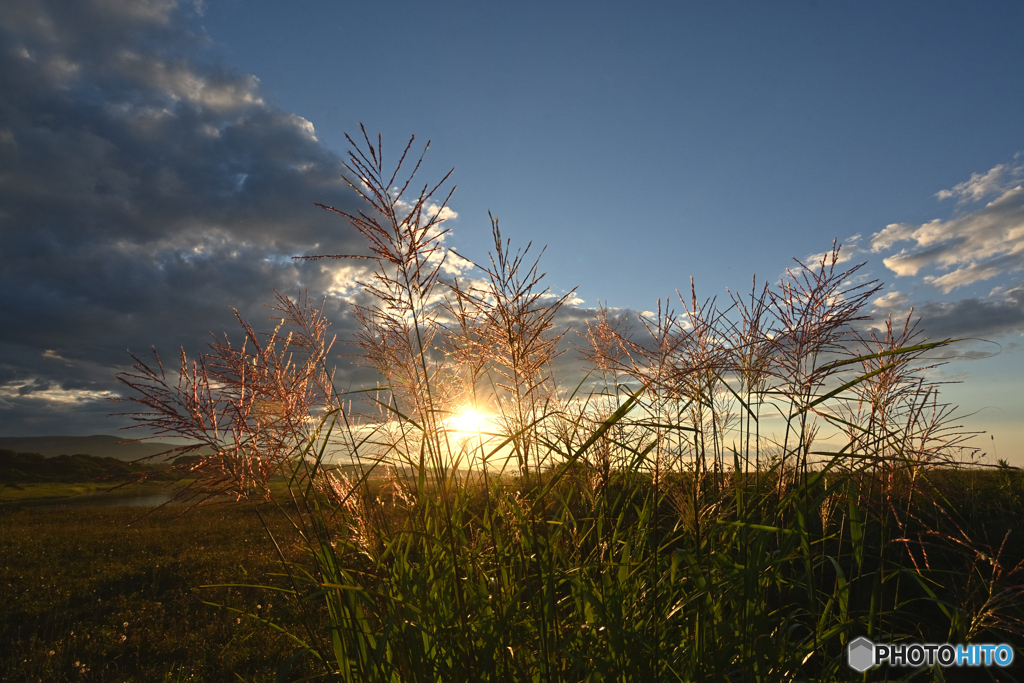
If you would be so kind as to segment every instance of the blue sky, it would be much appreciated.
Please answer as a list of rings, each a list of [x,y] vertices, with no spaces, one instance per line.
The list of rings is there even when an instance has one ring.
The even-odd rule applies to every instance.
[[[924,221],[948,215],[951,208],[933,195],[1009,159],[1022,148],[1021,108],[1024,55],[1018,31],[1024,11],[1007,3],[971,7],[949,3],[699,3],[652,3],[626,11],[621,3],[501,4],[360,4],[357,9],[326,2],[302,3],[209,3],[204,22],[224,59],[257,76],[276,102],[312,121],[326,146],[343,149],[343,133],[364,122],[396,144],[410,133],[433,140],[437,167],[457,167],[458,241],[477,251],[486,247],[488,208],[503,219],[518,238],[548,245],[561,286],[580,286],[584,297],[626,306],[671,291],[691,274],[715,292],[756,272],[774,276],[791,258],[823,250],[834,238],[875,232],[891,222]],[[623,274],[608,286],[608,271]]]
[[[318,248],[344,250],[352,236],[312,203],[352,203],[337,175],[345,137],[363,122],[396,154],[410,134],[432,142],[425,178],[456,168],[451,245],[475,260],[487,257],[490,209],[514,242],[546,247],[547,282],[558,293],[577,286],[583,309],[597,303],[643,311],[695,278],[699,293],[710,296],[748,287],[752,275],[775,281],[796,258],[822,252],[837,238],[888,287],[875,312],[916,308],[932,336],[980,337],[999,343],[966,345],[938,378],[964,381],[946,393],[963,407],[969,429],[991,429],[997,454],[1024,463],[1024,370],[1018,345],[1024,326],[1024,197],[1014,191],[1024,180],[1024,50],[1019,35],[1024,6],[1010,2],[714,3],[472,3],[204,2],[93,0],[74,7],[43,0],[11,0],[0,12],[4,102],[0,102],[0,228],[7,246],[0,311],[20,323],[0,334],[0,434],[110,432],[111,376],[125,365],[124,347],[201,348],[207,331],[230,328],[230,306],[255,316],[277,286],[330,290],[332,274],[298,270],[286,257]]]

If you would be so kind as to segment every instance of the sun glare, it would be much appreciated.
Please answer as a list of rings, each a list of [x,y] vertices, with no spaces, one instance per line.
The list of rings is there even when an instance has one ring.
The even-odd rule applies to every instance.
[[[492,420],[492,415],[481,413],[471,406],[468,406],[463,408],[446,420],[446,425],[448,430],[459,435],[467,435],[485,433],[494,431],[494,426]]]

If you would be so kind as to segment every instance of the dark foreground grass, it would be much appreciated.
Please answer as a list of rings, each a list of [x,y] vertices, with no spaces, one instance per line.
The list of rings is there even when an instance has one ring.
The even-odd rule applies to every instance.
[[[272,680],[297,647],[272,627],[246,615],[257,615],[298,633],[301,629],[294,604],[264,588],[202,587],[211,584],[285,584],[275,575],[282,567],[257,515],[248,503],[189,510],[164,508],[138,520],[142,508],[6,508],[0,514],[0,681],[241,681]],[[949,519],[930,519],[920,529],[943,527],[952,537],[960,530],[975,539],[990,539],[994,547],[1009,534],[1000,562],[1011,566],[1024,559],[1024,474],[1011,470],[943,472],[934,481],[953,514]],[[946,578],[934,601],[921,594],[890,615],[909,629],[944,641],[950,625],[937,606],[940,602],[963,609],[971,599],[985,600],[984,586],[975,597],[963,595],[974,579],[984,579],[985,562],[960,565],[958,552],[944,557],[934,551],[930,576]],[[1009,670],[948,672],[945,680],[1018,680],[1021,666]],[[643,537],[652,520],[642,515],[619,521],[619,543]],[[610,483],[633,499],[647,497],[650,482],[638,477]],[[268,505],[261,510],[271,530],[280,538],[290,537],[288,523]],[[583,493],[570,476],[552,491],[555,500],[571,500]],[[861,680],[844,667],[820,663],[806,672],[830,670],[829,680]],[[1009,640],[1021,653],[1022,640],[998,629],[981,628],[978,640]],[[907,560],[899,543],[887,548],[868,548],[867,555],[881,553],[893,564]],[[536,601],[524,594],[515,621],[525,625]],[[487,498],[467,496],[470,517],[485,514]],[[874,670],[868,680],[900,679],[913,672]],[[1002,606],[1003,618],[1024,618],[1024,604]],[[605,669],[615,679],[613,661],[590,660],[589,673]],[[862,606],[852,591],[850,611],[870,610],[868,593],[861,596]],[[669,504],[659,522],[667,529],[677,525]],[[677,547],[663,550],[670,555],[692,549],[683,535]],[[630,578],[620,576],[607,585],[609,590],[623,589]],[[306,673],[300,658],[291,669],[291,681]],[[504,485],[532,497],[519,481],[509,480]],[[778,575],[783,582],[802,580],[796,567],[791,575]],[[855,585],[855,565],[841,567]],[[588,678],[579,671],[575,675],[554,677],[574,681]],[[828,647],[831,657],[842,658],[841,647]],[[901,535],[896,527],[883,535],[893,539]],[[832,549],[826,554],[842,558],[844,554]],[[291,560],[304,559],[286,548]],[[556,504],[554,518],[566,511]],[[600,650],[601,637],[596,635],[594,648]],[[742,679],[742,667],[733,671]],[[906,528],[907,537],[918,530]]]
[[[289,613],[265,592],[240,588],[201,588],[207,584],[274,582],[267,574],[279,570],[280,563],[256,515],[246,506],[222,506],[193,510],[183,515],[181,509],[165,508],[135,522],[144,508],[90,508],[0,509],[0,681],[240,681],[273,680],[274,673],[295,647],[273,629],[228,608],[288,623]],[[271,513],[267,522],[280,527],[282,518]],[[226,608],[216,608],[203,602],[222,603]]]

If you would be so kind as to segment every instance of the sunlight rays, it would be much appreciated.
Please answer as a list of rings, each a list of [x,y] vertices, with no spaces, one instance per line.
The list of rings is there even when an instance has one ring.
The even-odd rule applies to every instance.
[[[451,434],[458,439],[463,439],[473,436],[483,436],[490,437],[495,435],[499,428],[495,421],[498,416],[494,414],[482,412],[472,405],[466,405],[455,412],[448,418],[443,423],[447,432]]]

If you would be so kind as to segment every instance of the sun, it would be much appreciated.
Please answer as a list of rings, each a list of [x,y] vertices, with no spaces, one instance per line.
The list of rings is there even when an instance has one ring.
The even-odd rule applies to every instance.
[[[462,408],[445,421],[446,429],[459,435],[467,435],[484,433],[493,431],[494,427],[492,418],[495,416],[479,412],[474,406],[467,406]]]

